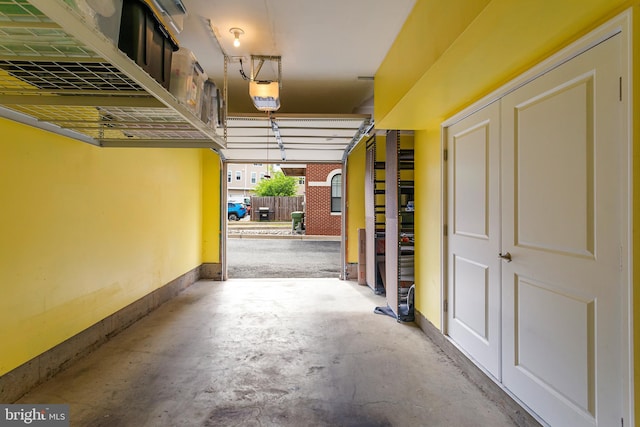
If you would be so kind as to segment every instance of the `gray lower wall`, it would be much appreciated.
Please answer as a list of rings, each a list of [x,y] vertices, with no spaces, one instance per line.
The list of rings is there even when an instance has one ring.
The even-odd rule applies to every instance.
[[[222,281],[222,265],[219,263],[204,263],[200,266],[200,270],[199,279],[209,279],[218,281]]]
[[[342,280],[357,280],[358,276],[358,264],[356,263],[347,263],[345,267],[345,276]]]
[[[437,328],[416,309],[415,316],[415,322],[430,340],[446,354],[462,371],[487,397],[501,407],[506,414],[508,414],[515,424],[521,427],[539,427],[542,425],[518,403],[486,374],[479,368],[463,353],[443,335],[441,331]]]
[[[50,378],[67,367],[77,359],[88,354],[117,334],[163,304],[200,279],[221,280],[221,264],[205,263],[186,273],[81,332],[31,360],[0,377],[0,403],[10,403],[14,402],[34,387]]]

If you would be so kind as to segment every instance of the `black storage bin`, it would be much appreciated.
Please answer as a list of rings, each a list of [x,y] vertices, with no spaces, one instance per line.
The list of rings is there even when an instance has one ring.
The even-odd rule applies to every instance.
[[[124,0],[118,45],[119,49],[125,53],[158,82],[168,90],[170,84],[172,54],[178,47],[169,36],[166,30],[156,17],[150,7],[141,0]]]

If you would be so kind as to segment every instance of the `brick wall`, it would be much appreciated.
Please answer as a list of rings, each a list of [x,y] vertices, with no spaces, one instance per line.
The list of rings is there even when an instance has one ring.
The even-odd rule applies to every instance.
[[[306,169],[305,185],[306,195],[305,215],[306,235],[332,235],[339,236],[341,233],[341,213],[331,213],[331,178],[336,170],[341,174],[341,164],[337,163],[333,164],[307,164]]]

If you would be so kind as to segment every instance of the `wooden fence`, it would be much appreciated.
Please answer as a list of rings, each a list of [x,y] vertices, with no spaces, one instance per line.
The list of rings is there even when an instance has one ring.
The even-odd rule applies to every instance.
[[[295,196],[291,197],[277,196],[267,196],[261,197],[255,196],[251,196],[251,212],[250,216],[251,221],[260,221],[260,208],[269,208],[269,214],[268,219],[271,221],[291,221],[291,213],[295,211],[303,211],[304,196]]]

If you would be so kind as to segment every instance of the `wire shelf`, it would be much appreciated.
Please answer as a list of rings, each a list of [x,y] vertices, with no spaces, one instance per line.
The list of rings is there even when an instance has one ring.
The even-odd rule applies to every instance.
[[[123,133],[129,137],[134,137],[146,139],[205,139],[208,137],[203,133],[194,129],[187,123],[181,122],[178,114],[169,109],[163,108],[147,108],[143,110],[137,108],[125,107],[114,108],[113,106],[108,108],[98,108],[102,122],[110,126],[122,129]]]
[[[48,57],[70,58],[95,58],[100,57],[95,52],[88,48],[79,44],[65,32],[59,29],[51,28],[3,28],[0,22],[0,55],[5,56]]]
[[[12,61],[0,60],[0,67],[10,75],[38,89],[46,90],[142,90],[142,88],[112,65],[105,63],[59,62],[23,61]]]
[[[26,0],[0,0],[0,22],[13,22],[32,23],[51,22],[51,20]]]
[[[212,146],[218,146],[204,125],[194,126],[194,118],[187,119],[180,107],[166,107],[175,101],[160,102],[140,84],[130,76],[140,72],[128,67],[139,67],[131,61],[120,62],[118,67],[107,58],[103,58],[40,11],[27,0],[0,0],[0,105],[43,122],[51,123],[63,129],[68,129],[92,138],[99,144],[113,140],[140,140],[153,147],[154,141],[182,143],[188,147],[188,140],[212,141]],[[68,13],[75,14],[72,0],[50,0],[69,6]],[[165,100],[168,94],[161,94]],[[75,34],[82,33],[68,30]]]

